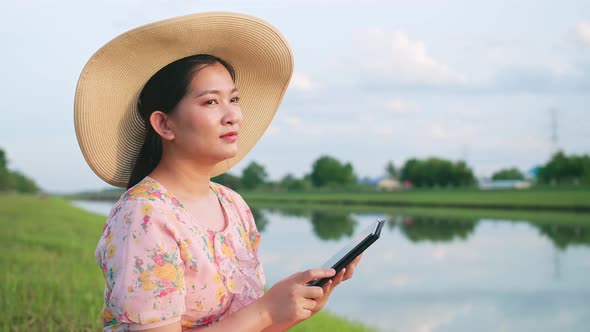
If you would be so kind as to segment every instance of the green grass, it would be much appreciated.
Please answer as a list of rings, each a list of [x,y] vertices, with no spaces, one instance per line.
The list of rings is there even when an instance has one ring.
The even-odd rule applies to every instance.
[[[103,285],[102,273],[94,261],[94,250],[102,229],[105,217],[90,213],[74,207],[66,200],[54,197],[42,198],[31,196],[0,194],[0,249],[2,250],[0,280],[0,331],[101,331],[100,311],[102,307]],[[349,322],[326,313],[321,313],[292,330],[295,331],[368,331],[361,324]]]
[[[476,221],[480,219],[485,219],[519,221],[525,221],[533,223],[542,224],[580,226],[590,226],[590,213],[583,212],[535,210],[516,210],[448,208],[391,207],[358,205],[324,204],[303,203],[271,202],[254,200],[248,204],[253,208],[258,208],[276,210],[298,215],[310,215],[313,210],[331,211],[342,214],[347,213],[382,213],[386,215],[393,216],[433,217],[431,218],[471,220]]]
[[[93,254],[95,246],[101,231],[104,218],[71,207],[67,201],[54,198],[39,198],[32,196],[4,195],[0,195],[0,243],[2,254],[0,263],[3,268],[0,283],[0,303],[2,308],[1,325],[3,331],[97,331],[100,326],[99,314],[101,309],[102,295],[102,275],[94,260]]]
[[[375,330],[358,322],[352,322],[335,316],[328,312],[323,311],[318,313],[309,319],[289,330],[295,332],[306,332],[329,331],[345,332],[370,331],[375,331]]]
[[[472,189],[406,190],[390,192],[309,192],[301,193],[278,192],[274,193],[262,192],[248,192],[243,194],[246,200],[252,203],[293,203],[383,206],[445,207],[456,208],[480,208],[546,210],[571,210],[590,211],[590,188],[568,189],[559,189],[539,188],[541,189],[518,190],[484,191]]]

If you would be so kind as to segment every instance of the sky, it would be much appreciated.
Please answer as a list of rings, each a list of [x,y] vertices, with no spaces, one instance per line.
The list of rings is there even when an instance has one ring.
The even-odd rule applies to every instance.
[[[358,178],[382,176],[388,160],[400,168],[408,158],[440,157],[454,161],[465,160],[477,176],[485,177],[502,168],[517,167],[525,172],[548,161],[557,147],[569,154],[590,154],[590,1],[470,1],[466,0],[364,1],[301,0],[219,1],[108,0],[100,1],[3,1],[0,5],[0,35],[4,43],[0,57],[0,91],[2,98],[0,129],[0,146],[7,154],[10,167],[31,176],[45,191],[62,193],[109,188],[87,166],[78,146],[73,125],[73,100],[78,77],[86,62],[98,48],[125,31],[154,21],[197,12],[228,11],[250,14],[268,21],[281,31],[294,51],[295,71],[282,105],[265,135],[247,157],[229,172],[238,175],[251,160],[262,164],[273,181],[290,173],[298,177],[310,173],[312,163],[324,154],[352,164]]]

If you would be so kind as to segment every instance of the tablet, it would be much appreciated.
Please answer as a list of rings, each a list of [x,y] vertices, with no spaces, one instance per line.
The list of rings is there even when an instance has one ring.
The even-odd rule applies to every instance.
[[[383,220],[378,220],[374,222],[339,251],[321,267],[324,268],[335,268],[336,274],[344,268],[366,249],[378,239],[385,221]],[[325,278],[317,279],[307,284],[309,286],[322,286],[333,277]]]

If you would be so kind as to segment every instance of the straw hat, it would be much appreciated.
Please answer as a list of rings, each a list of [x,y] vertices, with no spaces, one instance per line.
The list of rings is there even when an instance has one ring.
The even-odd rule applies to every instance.
[[[91,168],[101,179],[114,186],[126,187],[137,157],[143,143],[145,132],[145,125],[137,109],[137,99],[144,85],[159,69],[172,62],[185,57],[198,54],[210,54],[223,59],[234,67],[236,74],[236,85],[240,91],[243,120],[237,155],[216,165],[212,173],[212,177],[226,172],[246,155],[258,141],[271,122],[285,93],[293,71],[293,62],[291,50],[280,32],[268,23],[252,16],[232,13],[215,12],[189,15],[156,22],[126,32],[106,44],[91,57],[81,73],[76,90],[74,106],[74,120],[77,139],[85,159]]]

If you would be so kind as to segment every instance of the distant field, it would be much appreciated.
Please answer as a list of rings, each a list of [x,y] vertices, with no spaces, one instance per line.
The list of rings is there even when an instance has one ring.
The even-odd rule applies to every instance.
[[[249,202],[258,204],[271,203],[289,203],[356,205],[389,207],[434,207],[520,210],[551,210],[574,211],[590,211],[590,188],[582,189],[546,189],[489,191],[471,190],[411,190],[388,192],[320,192],[293,193],[283,192],[274,193],[258,192],[241,193]]]
[[[104,217],[87,212],[71,206],[68,201],[58,198],[41,198],[30,196],[0,194],[0,249],[2,253],[0,260],[1,269],[0,277],[0,331],[101,331],[100,311],[102,307],[103,279],[101,272],[94,260],[94,248],[102,230]],[[293,331],[332,331],[353,332],[370,330],[357,323],[352,323],[344,319],[335,317],[327,313],[321,313],[297,327]]]

